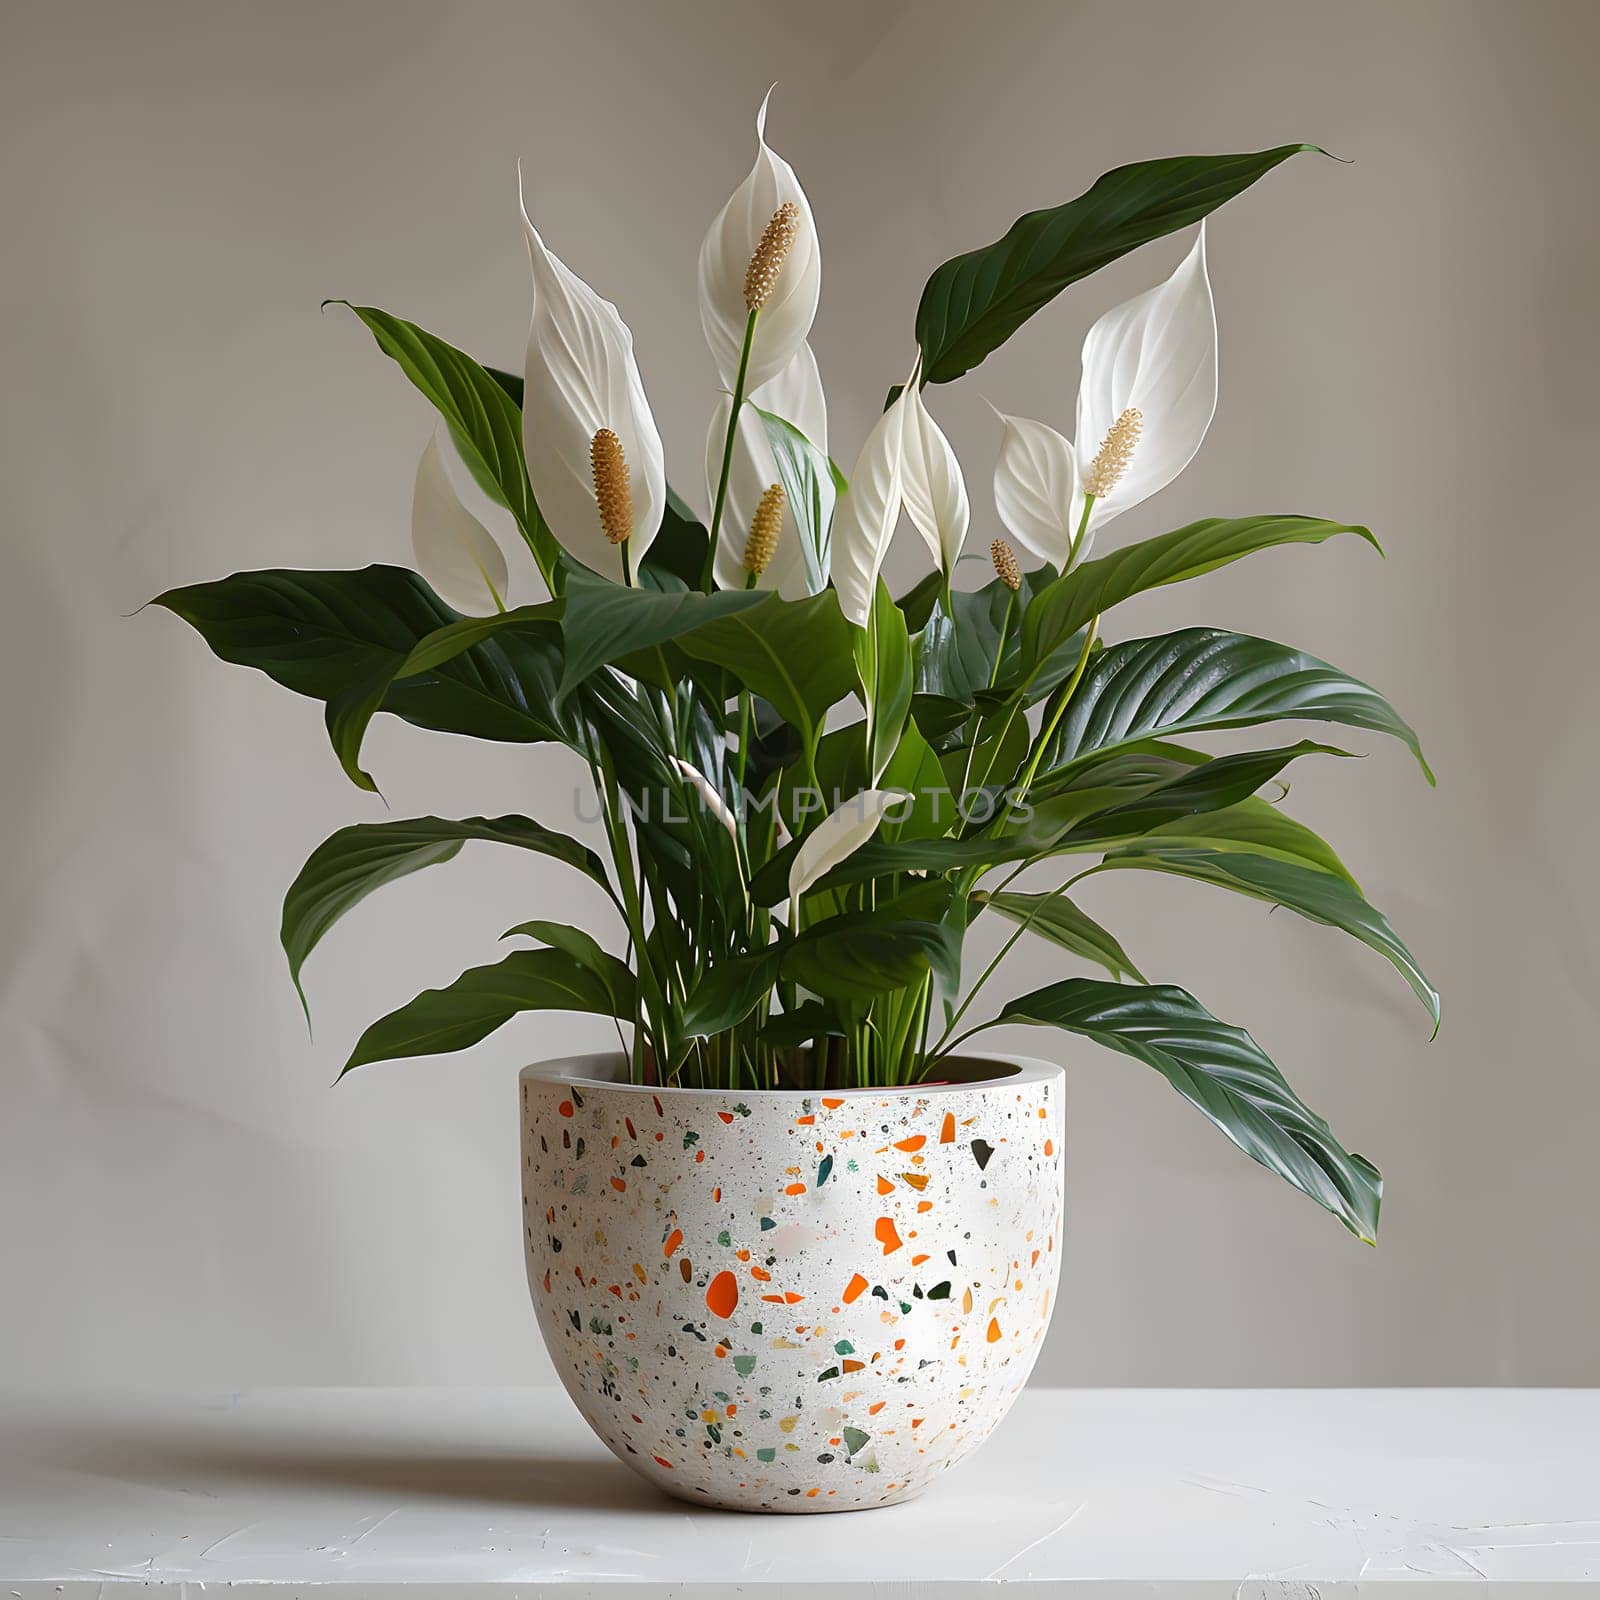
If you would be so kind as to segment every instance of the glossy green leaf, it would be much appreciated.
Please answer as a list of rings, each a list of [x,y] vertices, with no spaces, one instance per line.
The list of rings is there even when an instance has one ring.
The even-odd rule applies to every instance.
[[[933,273],[923,292],[916,319],[916,336],[922,351],[925,382],[948,383],[979,364],[1064,288],[1145,243],[1201,220],[1294,154],[1317,147],[1297,143],[1249,154],[1176,157],[1127,165],[1103,174],[1085,194],[1067,204],[1025,214],[995,243],[945,262]]]
[[[1093,812],[1060,839],[1061,847],[1073,847],[1098,840],[1111,841],[1146,833],[1151,829],[1189,817],[1220,811],[1246,800],[1298,758],[1315,753],[1347,758],[1351,752],[1310,741],[1301,741],[1295,745],[1266,750],[1241,752],[1181,767],[1174,774],[1157,780],[1137,795]]]
[[[766,700],[797,730],[807,745],[813,743],[827,710],[850,694],[855,682],[851,631],[831,590],[805,600],[789,601],[768,593],[756,605],[702,624],[675,642],[686,655],[724,667],[740,685]]]
[[[1369,1161],[1342,1148],[1327,1125],[1298,1099],[1270,1059],[1246,1031],[1219,1021],[1185,990],[1165,985],[1144,987],[1071,978],[1011,1001],[995,1022],[1052,1026],[1074,1032],[1153,1067],[1250,1157],[1282,1177],[1337,1216],[1358,1238],[1375,1243],[1381,1194],[1381,1177]]]
[[[618,962],[621,974],[596,972],[564,950],[550,948],[515,952],[495,964],[470,968],[444,989],[427,990],[365,1030],[339,1075],[371,1062],[454,1052],[472,1046],[522,1011],[534,1010],[586,1013],[628,1019],[634,1016],[635,999],[632,975]]]
[[[1321,721],[1379,732],[1402,740],[1412,751],[1429,781],[1433,781],[1414,732],[1377,690],[1322,660],[1288,646],[1220,630],[1196,628],[1108,647],[1091,660],[1042,762],[1039,792],[1053,792],[1060,775],[1087,755],[1165,735],[1253,725],[1281,719]]]
[[[805,1001],[792,1012],[782,1012],[771,1017],[760,1031],[761,1040],[775,1049],[796,1049],[814,1040],[842,1036],[849,1025],[832,1004],[813,998]]]
[[[734,1027],[770,995],[778,975],[782,949],[775,945],[761,951],[725,958],[703,975],[690,992],[684,1008],[682,1027],[686,1037],[705,1037]]]
[[[971,898],[975,906],[992,908],[996,913],[1078,956],[1104,968],[1114,979],[1129,978],[1141,983],[1147,982],[1114,936],[1069,899],[1063,890],[1045,893],[995,892],[978,891]]]
[[[1286,544],[1318,543],[1342,534],[1355,534],[1378,548],[1374,536],[1364,527],[1298,516],[1280,515],[1226,519],[1203,519],[1169,533],[1134,543],[1078,566],[1039,590],[1025,612],[1022,633],[1024,679],[1040,674],[1075,635],[1095,618],[1136,594],[1202,575],[1253,553]]]
[[[1248,798],[1222,810],[1174,819],[1152,828],[1140,838],[1169,848],[1227,851],[1259,856],[1341,879],[1359,892],[1356,880],[1329,843],[1304,824],[1285,814],[1282,809],[1260,798]]]
[[[762,420],[793,521],[803,544],[808,591],[814,595],[826,588],[830,566],[831,524],[837,497],[843,487],[829,458],[788,421],[759,407],[751,406]]]
[[[640,565],[640,582],[643,587],[664,588],[698,588],[709,536],[705,527],[681,497],[668,484],[661,526]]]
[[[604,665],[676,640],[697,628],[757,607],[768,597],[758,593],[731,591],[706,594],[696,590],[678,589],[669,591],[627,587],[590,576],[573,574],[568,583],[565,610],[561,625],[565,658],[560,691],[563,697]]]
[[[376,308],[335,301],[348,307],[369,328],[383,352],[390,356],[449,424],[453,439],[470,471],[483,489],[511,512],[551,587],[562,552],[540,513],[529,483],[523,448],[520,406],[494,374],[462,352],[414,324]]]
[[[1337,928],[1381,954],[1401,973],[1426,1009],[1437,1031],[1440,1018],[1440,997],[1386,917],[1368,903],[1351,883],[1336,875],[1268,855],[1238,848],[1210,849],[1156,831],[1111,852],[1096,870],[1135,869],[1158,871],[1203,881],[1287,908],[1308,919]]]
[[[866,629],[851,630],[858,681],[866,711],[865,731],[868,788],[877,786],[898,745],[909,713],[912,695],[912,647],[902,613],[895,604],[886,585],[880,579]]]
[[[542,945],[562,950],[598,974],[615,974],[616,967],[626,973],[629,968],[608,952],[586,931],[568,924],[543,920],[531,920],[516,925],[503,934],[501,938],[527,937]]]
[[[949,891],[945,885],[923,885],[898,901],[891,901],[872,910],[842,913],[809,926],[790,945],[782,961],[782,977],[832,1000],[864,1000],[920,982],[932,966],[959,962],[959,936],[940,920],[930,920],[935,912],[948,909]]]
[[[401,669],[419,643],[462,621],[415,573],[396,567],[374,566],[356,571],[264,570],[171,590],[153,600],[193,626],[221,659],[262,671],[285,688],[328,704]],[[379,709],[423,727],[508,743],[569,739],[572,725],[555,710],[555,689],[560,669],[560,639],[554,623],[546,622],[481,641],[430,670],[390,684]]]
[[[343,915],[379,887],[423,868],[451,860],[467,841],[482,840],[509,845],[565,862],[583,872],[611,895],[605,867],[595,852],[568,836],[550,830],[524,816],[510,815],[493,818],[477,817],[456,820],[427,817],[347,827],[330,836],[310,855],[285,896],[280,934],[292,978],[304,1004],[299,973],[317,943]]]

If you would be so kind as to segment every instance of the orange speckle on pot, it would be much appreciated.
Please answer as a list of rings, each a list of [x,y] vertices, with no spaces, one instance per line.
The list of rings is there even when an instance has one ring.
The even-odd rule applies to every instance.
[[[883,1216],[876,1220],[874,1236],[882,1246],[885,1255],[889,1254],[901,1247],[902,1243],[893,1219],[887,1216]]]
[[[705,1298],[708,1309],[716,1316],[725,1320],[731,1317],[738,1304],[738,1288],[736,1279],[732,1271],[724,1270],[715,1276],[707,1288]]]
[[[868,1280],[856,1272],[851,1278],[843,1294],[842,1299],[845,1304],[850,1304],[864,1292],[868,1286]]]

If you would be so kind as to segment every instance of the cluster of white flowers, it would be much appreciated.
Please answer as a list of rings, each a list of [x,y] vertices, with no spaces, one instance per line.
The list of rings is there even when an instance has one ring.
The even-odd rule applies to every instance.
[[[752,521],[779,472],[762,412],[782,418],[825,457],[829,448],[826,400],[809,337],[820,298],[821,253],[810,203],[794,169],[765,142],[766,100],[756,118],[757,159],[706,232],[699,259],[699,312],[722,394],[708,427],[705,476],[712,517],[715,582],[725,588],[759,587],[798,597],[831,581],[847,619],[865,627],[886,555],[904,511],[949,584],[970,524],[970,503],[961,461],[925,404],[920,355],[898,396],[869,431],[833,513],[830,572],[807,560],[790,504],[764,569],[753,573],[744,559]],[[1037,560],[1064,570],[1084,558],[1097,527],[1168,485],[1195,455],[1209,426],[1217,396],[1217,331],[1201,224],[1192,247],[1168,280],[1103,315],[1084,339],[1074,440],[1040,421],[995,411],[1003,429],[993,483],[996,513],[1015,543]],[[523,206],[534,298],[525,369],[523,441],[533,495],[557,540],[584,566],[632,582],[661,525],[667,496],[663,448],[623,317],[547,248]],[[418,566],[449,603],[470,613],[503,609],[508,579],[504,554],[459,496],[448,431],[431,440],[418,470],[413,531]],[[597,504],[598,434],[631,526],[619,530]]]

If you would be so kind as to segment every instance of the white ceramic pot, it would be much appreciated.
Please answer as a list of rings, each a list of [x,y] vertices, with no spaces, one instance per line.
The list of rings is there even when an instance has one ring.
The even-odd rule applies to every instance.
[[[616,1455],[666,1492],[697,1503],[782,1513],[862,1509],[911,1499],[991,1433],[1026,1381],[1048,1324],[1059,1272],[1062,1218],[1062,1069],[1042,1062],[965,1061],[951,1066],[949,1084],[822,1093],[657,1089],[621,1083],[618,1058],[593,1056],[528,1067],[521,1074],[525,1246],[529,1279],[547,1347],[567,1390],[592,1428]]]

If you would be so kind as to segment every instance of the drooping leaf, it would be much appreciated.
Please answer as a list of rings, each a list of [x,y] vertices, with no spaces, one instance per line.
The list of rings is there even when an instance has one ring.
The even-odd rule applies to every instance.
[[[392,358],[449,424],[454,442],[479,485],[512,513],[548,584],[553,582],[561,552],[535,501],[528,478],[522,442],[520,405],[497,376],[462,352],[414,324],[376,308],[335,301],[348,307],[367,326],[383,351]]]
[[[259,670],[292,691],[327,703],[387,673],[393,678],[420,642],[457,623],[480,627],[493,619],[461,619],[414,572],[379,564],[357,571],[264,570],[171,590],[153,600],[193,626],[220,659]],[[561,663],[559,632],[552,621],[478,642],[435,667],[390,685],[380,709],[423,727],[508,743],[568,739],[572,727],[555,709],[555,690]]]
[[[1352,884],[1339,876],[1249,850],[1199,848],[1156,832],[1110,852],[1096,872],[1121,868],[1158,871],[1195,879],[1285,907],[1310,920],[1340,929],[1382,955],[1400,972],[1425,1007],[1437,1031],[1440,1018],[1440,996],[1385,916],[1370,904]]]
[[[1246,1031],[1219,1021],[1185,990],[1171,986],[1134,986],[1087,979],[1067,979],[1010,1002],[995,1022],[1058,1026],[1148,1064],[1252,1158],[1324,1206],[1364,1242],[1375,1243],[1381,1192],[1381,1176],[1365,1158],[1345,1151],[1326,1124],[1299,1100],[1268,1056]]]
[[[1397,737],[1412,750],[1429,781],[1433,781],[1414,732],[1377,690],[1322,660],[1288,646],[1220,630],[1196,628],[1107,647],[1091,660],[1042,762],[1039,792],[1052,792],[1061,775],[1087,755],[1141,742],[1155,736],[1252,725],[1280,719],[1305,719],[1361,728]]]
[[[725,668],[740,685],[769,702],[800,734],[807,746],[814,742],[825,712],[851,692],[855,679],[850,630],[831,591],[803,600],[789,601],[771,593],[760,596],[759,603],[704,623],[677,639],[677,647],[687,655]]]
[[[518,950],[495,964],[470,968],[444,989],[427,990],[367,1028],[339,1075],[371,1062],[447,1053],[470,1047],[522,1011],[539,1010],[585,1013],[629,1019],[634,1016],[635,999],[632,975],[618,963],[622,975],[597,973],[563,949]]]
[[[1095,617],[1139,593],[1201,575],[1258,551],[1294,543],[1319,543],[1341,534],[1355,534],[1378,548],[1372,533],[1364,527],[1298,516],[1283,515],[1226,519],[1203,519],[1172,532],[1124,546],[1104,556],[1087,561],[1039,589],[1023,616],[1021,671],[1026,679],[1042,671],[1046,662]]]
[[[517,925],[507,931],[501,938],[527,937],[542,945],[564,951],[596,974],[614,976],[618,967],[626,974],[628,968],[603,948],[588,932],[568,924],[543,920],[531,920]]]
[[[1350,752],[1310,741],[1301,741],[1294,745],[1269,750],[1241,752],[1208,760],[1156,781],[1137,795],[1093,812],[1061,838],[1061,847],[1123,839],[1183,818],[1221,811],[1248,798],[1297,758],[1316,753],[1348,758]]]
[[[525,816],[511,815],[493,818],[477,817],[456,820],[428,817],[347,827],[330,836],[308,858],[285,896],[280,937],[289,963],[291,977],[304,1003],[300,980],[302,966],[319,941],[343,915],[379,887],[423,868],[453,859],[466,841],[481,840],[510,845],[565,862],[586,874],[608,894],[612,894],[604,865],[596,853],[572,838],[545,828]]]
[[[1309,828],[1265,800],[1254,796],[1221,810],[1177,818],[1154,827],[1140,837],[1170,848],[1214,850],[1259,856],[1335,877],[1359,892],[1358,883],[1330,844]]]
[[[1130,978],[1140,983],[1147,982],[1114,936],[1069,899],[1063,890],[1046,893],[995,892],[978,891],[971,897],[975,905],[992,908],[996,913],[1071,952],[1104,968],[1115,979]]]
[[[1067,204],[1023,215],[997,242],[946,262],[933,273],[924,290],[915,323],[926,382],[947,383],[979,364],[1062,289],[1145,243],[1197,222],[1294,154],[1317,147],[1297,144],[1247,154],[1178,157],[1132,164],[1103,174],[1085,194]]]

